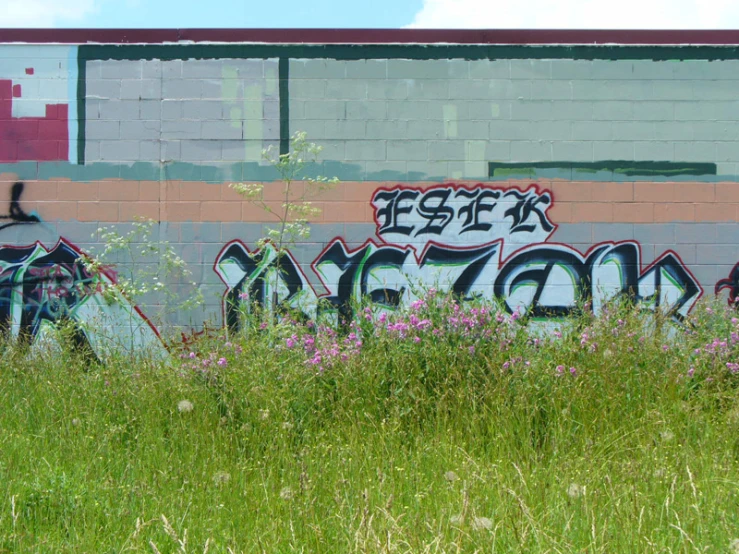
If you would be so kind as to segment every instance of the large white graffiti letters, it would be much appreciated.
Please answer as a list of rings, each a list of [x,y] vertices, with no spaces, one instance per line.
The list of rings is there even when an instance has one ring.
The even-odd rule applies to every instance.
[[[331,241],[311,266],[328,293],[318,297],[291,255],[284,256],[280,278],[274,279],[275,251],[271,246],[251,254],[238,240],[228,244],[217,258],[215,268],[228,289],[224,298],[226,321],[230,328],[237,327],[238,310],[245,298],[269,305],[275,282],[280,304],[314,318],[319,309],[335,313],[340,321],[350,321],[357,301],[367,299],[391,309],[417,298],[428,287],[452,293],[460,299],[494,298],[503,302],[507,310],[524,312],[535,317],[560,317],[570,314],[582,300],[590,300],[594,311],[599,312],[606,301],[622,295],[650,310],[663,310],[679,320],[685,317],[703,292],[700,286],[675,253],[668,251],[646,268],[642,268],[640,245],[633,241],[599,243],[583,254],[571,246],[547,242],[556,228],[546,213],[553,203],[552,195],[534,185],[525,190],[482,185],[471,187],[446,184],[428,188],[404,187],[377,190],[372,199],[379,242],[369,240],[352,251],[340,237]]]

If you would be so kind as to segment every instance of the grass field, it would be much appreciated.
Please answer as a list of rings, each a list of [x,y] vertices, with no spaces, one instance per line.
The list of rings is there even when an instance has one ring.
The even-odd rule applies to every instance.
[[[739,552],[739,364],[739,320],[718,304],[699,306],[682,327],[622,305],[596,318],[586,313],[544,328],[482,306],[458,305],[432,296],[389,318],[367,309],[345,333],[288,323],[236,337],[204,337],[173,352],[171,364],[159,364],[118,356],[100,363],[71,350],[30,355],[8,344],[0,357],[0,552],[151,553],[256,552],[519,552],[534,553]]]

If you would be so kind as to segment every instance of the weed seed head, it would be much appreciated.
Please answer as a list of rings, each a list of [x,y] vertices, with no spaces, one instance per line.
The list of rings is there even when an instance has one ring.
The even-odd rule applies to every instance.
[[[475,517],[472,521],[472,528],[477,531],[486,530],[492,530],[493,526],[492,520],[486,517]]]
[[[571,483],[567,489],[567,493],[569,497],[574,499],[579,498],[585,495],[585,487],[580,485],[576,483]]]
[[[191,402],[187,400],[182,400],[177,404],[177,408],[180,413],[188,413],[192,411],[194,407],[192,402]]]

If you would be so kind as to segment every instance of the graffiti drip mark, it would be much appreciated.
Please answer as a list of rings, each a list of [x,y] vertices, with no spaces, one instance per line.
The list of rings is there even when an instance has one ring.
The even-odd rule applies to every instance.
[[[14,225],[29,223],[37,223],[41,221],[39,217],[33,213],[27,214],[21,207],[20,202],[24,188],[24,183],[19,181],[12,186],[9,204],[8,215],[0,215],[0,220],[11,220],[11,222],[0,225],[0,230],[10,227]]]

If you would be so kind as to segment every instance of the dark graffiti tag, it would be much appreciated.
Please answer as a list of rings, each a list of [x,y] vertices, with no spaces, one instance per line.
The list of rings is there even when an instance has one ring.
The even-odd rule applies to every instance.
[[[719,295],[722,290],[728,289],[728,302],[730,306],[736,307],[739,299],[739,262],[732,269],[728,277],[723,279],[719,280],[715,286],[715,294]]]
[[[10,222],[0,225],[0,230],[15,225],[27,223],[37,223],[41,221],[39,217],[33,213],[27,214],[20,205],[20,201],[24,190],[24,183],[19,181],[15,183],[11,188],[10,200],[7,215],[0,215],[0,220],[10,220]]]

